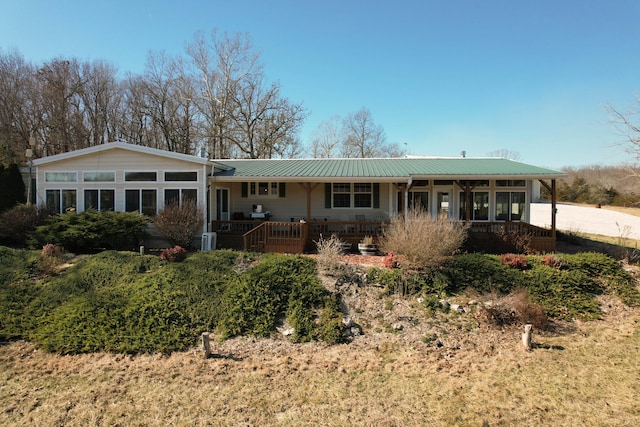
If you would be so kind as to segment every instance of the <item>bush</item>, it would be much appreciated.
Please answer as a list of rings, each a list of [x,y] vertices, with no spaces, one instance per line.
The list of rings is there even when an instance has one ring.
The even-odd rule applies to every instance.
[[[323,272],[330,275],[334,275],[340,272],[341,268],[341,257],[345,243],[334,234],[328,239],[324,239],[321,234],[319,241],[315,242],[317,250],[318,258],[317,257],[318,266]]]
[[[48,274],[55,274],[55,268],[63,262],[64,256],[64,250],[60,247],[50,243],[43,247],[40,256],[40,268],[43,273]]]
[[[407,211],[406,222],[404,216],[396,216],[391,218],[391,223],[384,229],[379,245],[383,252],[392,252],[398,257],[398,261],[404,268],[432,271],[436,269],[459,250],[467,235],[468,225],[451,221],[443,215],[434,219],[423,209],[416,207]]]
[[[172,202],[157,214],[153,217],[153,222],[159,231],[174,245],[181,246],[188,249],[192,247],[195,236],[202,230],[203,222],[203,213],[194,200],[190,199],[184,199],[182,203]]]
[[[515,268],[521,270],[525,270],[528,268],[527,259],[526,257],[522,255],[509,253],[510,254],[504,254],[500,256],[500,261],[504,264],[512,268]]]
[[[19,204],[0,214],[0,244],[22,247],[26,245],[28,235],[35,230],[37,226],[43,224],[49,213],[46,209],[39,208],[34,205]]]
[[[63,247],[69,252],[86,253],[98,250],[110,249],[115,250],[134,250],[142,243],[148,221],[147,217],[134,212],[101,212],[90,210],[78,214],[74,213],[67,213],[49,217],[44,225],[39,226],[32,232],[28,242],[31,248],[41,247],[48,243],[52,243]]]
[[[180,262],[185,259],[187,255],[187,251],[183,248],[179,246],[176,246],[172,248],[168,248],[163,250],[160,255],[160,259],[170,262]]]
[[[239,278],[233,285],[229,286],[223,298],[224,310],[223,316],[217,330],[223,339],[241,335],[270,336],[274,331],[279,318],[286,317],[295,325],[296,333],[294,339],[305,340],[312,335],[312,317],[309,310],[322,305],[326,291],[320,284],[315,272],[315,262],[308,257],[277,255],[266,255],[261,261]]]

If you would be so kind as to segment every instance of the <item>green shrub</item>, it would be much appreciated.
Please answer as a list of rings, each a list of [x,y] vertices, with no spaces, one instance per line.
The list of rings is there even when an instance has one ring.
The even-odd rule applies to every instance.
[[[80,213],[67,213],[53,216],[47,219],[45,225],[39,226],[31,233],[29,244],[31,248],[41,247],[48,243],[53,243],[64,247],[68,252],[85,253],[100,249],[127,250],[134,250],[142,243],[147,224],[148,218],[137,213],[131,212],[99,212],[91,210]]]
[[[318,339],[331,345],[347,342],[347,337],[345,333],[345,327],[342,321],[343,316],[339,309],[339,303],[336,297],[329,297],[325,299],[325,304],[320,314],[319,323],[317,331]]]
[[[222,321],[218,326],[218,332],[223,339],[246,334],[258,336],[269,336],[274,332],[278,320],[286,316],[295,324],[296,332],[294,339],[306,340],[310,335],[312,315],[307,311],[322,303],[322,297],[326,292],[320,284],[315,272],[315,262],[307,257],[279,255],[265,255],[261,261],[241,276],[237,282],[229,286],[224,296],[224,312]]]
[[[440,280],[444,280],[448,283],[447,292],[450,293],[460,292],[470,287],[480,293],[486,293],[494,291],[502,293],[507,293],[520,286],[525,279],[522,271],[510,267],[501,262],[498,257],[494,255],[472,254],[463,254],[450,259],[443,267],[440,272]]]

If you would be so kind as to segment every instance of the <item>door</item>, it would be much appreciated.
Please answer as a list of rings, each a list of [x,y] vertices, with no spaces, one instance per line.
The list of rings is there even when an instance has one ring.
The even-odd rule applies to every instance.
[[[433,215],[437,217],[444,215],[450,218],[453,213],[452,196],[452,191],[448,190],[446,191],[437,191],[436,196],[436,202],[434,205],[434,210]]]
[[[216,188],[216,220],[223,220],[227,221],[230,220],[229,205],[229,190],[225,188]]]

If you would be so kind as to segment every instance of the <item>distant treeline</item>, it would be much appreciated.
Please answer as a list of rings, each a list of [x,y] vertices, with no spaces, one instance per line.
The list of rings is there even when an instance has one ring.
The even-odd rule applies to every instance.
[[[577,168],[568,167],[561,169],[567,173],[568,177],[559,181],[557,188],[557,196],[559,201],[578,203],[609,205],[632,207],[640,207],[640,176],[637,169],[629,165],[609,166],[595,165]],[[550,196],[545,193],[546,198]]]

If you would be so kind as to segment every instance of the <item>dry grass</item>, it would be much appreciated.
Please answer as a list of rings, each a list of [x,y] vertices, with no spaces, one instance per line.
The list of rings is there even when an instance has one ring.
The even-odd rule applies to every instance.
[[[520,347],[520,328],[495,328],[479,322],[473,313],[436,313],[434,318],[414,300],[399,297],[378,298],[377,289],[340,285],[354,320],[366,333],[347,345],[292,344],[284,340],[234,339],[213,347],[218,356],[205,360],[199,350],[166,356],[156,355],[129,356],[105,354],[58,356],[45,353],[22,341],[0,346],[0,425],[129,426],[177,426],[234,425],[324,426],[363,425],[377,426],[524,425],[587,425],[632,426],[640,424],[639,313],[603,296],[604,321],[556,325],[555,333],[534,334],[535,349],[528,352]],[[393,334],[384,330],[383,324],[400,321],[405,328]],[[428,332],[437,338],[427,343],[420,338]]]

